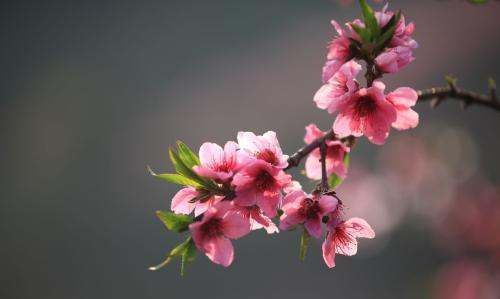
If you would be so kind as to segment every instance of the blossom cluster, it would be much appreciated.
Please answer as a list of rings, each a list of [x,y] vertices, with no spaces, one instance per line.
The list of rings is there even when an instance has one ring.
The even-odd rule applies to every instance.
[[[357,218],[346,221],[340,220],[341,204],[334,194],[323,194],[316,192],[307,195],[298,183],[291,180],[291,176],[283,171],[288,165],[287,156],[283,154],[275,133],[269,131],[260,136],[250,132],[238,132],[237,142],[229,141],[222,147],[214,143],[206,142],[199,149],[199,164],[191,168],[200,178],[209,179],[217,186],[217,190],[188,186],[183,188],[172,198],[171,209],[174,213],[188,215],[192,213],[200,219],[188,225],[196,247],[215,263],[228,267],[234,259],[234,250],[230,240],[240,238],[253,230],[264,229],[269,233],[277,233],[279,229],[271,218],[276,216],[279,210],[280,229],[287,230],[303,225],[309,235],[320,239],[322,235],[322,223],[327,218],[326,225],[329,233],[323,246],[325,261],[332,268],[334,264],[333,259],[335,252],[351,255],[356,252],[356,237],[373,237],[374,233],[366,222]]]
[[[402,14],[387,11],[387,7],[376,13],[364,1],[360,0],[364,20],[355,20],[346,24],[347,29],[342,29],[337,22],[331,21],[339,35],[329,44],[326,64],[323,69],[323,85],[314,96],[314,101],[319,108],[338,114],[333,125],[334,138],[313,124],[307,125],[304,141],[310,148],[305,166],[306,177],[321,182],[311,193],[304,192],[299,183],[286,173],[289,166],[289,157],[283,153],[275,132],[269,131],[259,136],[251,132],[238,132],[236,141],[228,141],[223,147],[210,141],[202,144],[197,155],[179,141],[177,151],[170,149],[169,154],[176,171],[175,174],[156,174],[150,170],[154,177],[185,186],[172,197],[171,212],[157,212],[158,216],[169,230],[178,232],[189,231],[190,235],[187,240],[173,249],[163,263],[151,269],[156,269],[166,264],[174,257],[181,257],[181,274],[185,263],[192,260],[197,249],[205,254],[212,262],[227,267],[234,261],[234,248],[231,240],[241,238],[254,230],[263,229],[269,234],[302,227],[301,258],[306,249],[308,237],[323,238],[322,253],[326,265],[331,268],[335,266],[335,254],[354,255],[357,250],[357,238],[375,238],[375,233],[368,223],[360,218],[345,219],[343,211],[345,206],[332,189],[346,177],[351,147],[345,140],[364,135],[374,144],[384,144],[391,126],[399,130],[413,128],[418,124],[418,114],[410,108],[417,102],[417,93],[411,88],[401,87],[385,95],[385,85],[379,79],[383,73],[394,73],[414,59],[412,51],[418,45],[411,37],[414,27],[412,23],[406,25]],[[362,87],[356,79],[362,68],[359,60],[366,62],[367,87]]]
[[[413,23],[406,24],[403,14],[387,11],[387,4],[382,10],[373,14],[375,24],[371,24],[369,28],[364,22],[358,19],[346,24],[345,30],[335,21],[331,21],[338,34],[330,43],[328,47],[327,60],[323,69],[323,86],[315,93],[314,100],[318,108],[326,110],[330,113],[338,113],[332,128],[339,137],[353,136],[358,137],[365,135],[373,144],[383,144],[389,135],[390,127],[401,130],[417,127],[419,121],[418,114],[410,108],[416,104],[418,97],[416,91],[408,87],[401,87],[385,95],[385,85],[380,80],[370,81],[379,77],[384,73],[395,73],[415,59],[412,52],[418,45],[411,36],[415,27]],[[355,60],[364,60],[371,77],[367,77],[367,87],[361,87],[356,78],[363,67]]]

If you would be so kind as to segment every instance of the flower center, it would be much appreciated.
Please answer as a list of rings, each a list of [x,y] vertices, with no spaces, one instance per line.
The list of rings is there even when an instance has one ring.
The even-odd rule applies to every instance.
[[[201,230],[203,234],[206,238],[213,238],[222,235],[222,223],[221,219],[217,218],[212,218],[206,222],[201,226]]]
[[[224,162],[224,163],[216,165],[215,170],[219,172],[229,172],[232,168],[232,163]]]
[[[364,117],[370,114],[375,111],[377,107],[375,101],[368,95],[364,95],[366,96],[359,97],[355,105],[355,109],[357,117]]]
[[[263,169],[256,177],[254,182],[257,188],[261,191],[265,191],[270,189],[274,186],[275,182],[275,180],[273,176]]]
[[[311,219],[316,218],[321,211],[321,209],[317,200],[309,199],[311,198],[307,198],[302,201],[301,206],[302,211],[304,216],[308,219]]]
[[[256,158],[263,160],[273,165],[277,165],[278,164],[278,160],[276,156],[271,150],[267,149],[265,149],[265,150],[258,153],[257,152]]]

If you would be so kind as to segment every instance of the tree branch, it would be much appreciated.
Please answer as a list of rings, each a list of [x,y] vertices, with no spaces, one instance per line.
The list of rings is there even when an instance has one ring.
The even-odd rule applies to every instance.
[[[420,102],[430,100],[433,108],[440,104],[440,103],[446,99],[454,99],[462,102],[464,108],[470,105],[474,105],[485,106],[493,109],[500,112],[500,103],[497,99],[495,89],[492,88],[489,95],[477,93],[456,87],[453,83],[448,86],[446,87],[439,87],[422,90],[418,91],[418,101]]]
[[[320,189],[322,193],[323,193],[327,192],[329,188],[328,181],[328,176],[326,168],[326,162],[327,148],[325,140],[323,138],[322,143],[321,141],[319,145],[320,151],[320,158],[322,174],[321,179],[321,184]]]
[[[476,105],[488,107],[500,112],[500,103],[497,98],[494,86],[490,86],[490,94],[488,95],[477,93],[456,87],[455,82],[450,82],[448,87],[439,87],[421,90],[417,92],[418,96],[418,102],[431,101],[431,106],[435,107],[448,98],[462,101],[464,107],[471,105]],[[327,140],[339,140],[338,136],[337,137],[331,128],[324,136],[316,139],[309,144],[301,148],[291,155],[288,160],[288,167],[284,169],[287,170],[296,167],[300,164],[301,160]],[[350,136],[340,140],[347,143],[350,148],[353,145],[356,137]]]

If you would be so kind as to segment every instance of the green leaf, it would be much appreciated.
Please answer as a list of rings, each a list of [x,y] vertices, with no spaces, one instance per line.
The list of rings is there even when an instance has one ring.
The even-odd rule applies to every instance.
[[[201,177],[194,172],[192,168],[188,167],[176,152],[169,147],[169,156],[172,162],[177,173],[194,181],[200,184],[204,188],[208,190],[218,190],[218,186],[212,181]]]
[[[181,276],[183,276],[185,272],[185,266],[188,262],[192,262],[194,260],[196,253],[196,248],[193,241],[191,235],[183,242],[179,244],[171,250],[163,262],[155,266],[149,267],[149,270],[154,271],[158,270],[162,268],[172,261],[175,257],[179,257],[181,260]]]
[[[172,183],[187,186],[191,186],[197,188],[203,187],[202,186],[202,185],[195,181],[178,174],[171,174],[167,173],[161,174],[157,174],[148,166],[147,165],[147,169],[150,174],[156,178],[162,180]]]
[[[401,17],[401,11],[399,11],[393,15],[389,21],[382,29],[381,35],[380,36],[377,40],[377,42],[375,48],[375,54],[379,54],[377,53],[382,50],[388,45],[392,38],[396,29],[398,24]]]
[[[178,154],[171,148],[169,148],[168,153],[169,151],[169,156],[175,169],[177,173],[181,175],[192,179],[196,181],[199,181],[200,179],[198,175],[182,161]]]
[[[473,4],[484,4],[488,2],[488,0],[469,0],[467,1]]]
[[[156,214],[159,219],[163,222],[167,229],[176,232],[180,232],[184,231],[188,229],[188,225],[192,223],[194,221],[193,220],[190,216],[181,214],[176,214],[171,212],[165,211],[156,211]]]
[[[193,241],[191,239],[190,241],[186,246],[181,257],[181,268],[180,272],[181,276],[184,276],[185,272],[186,265],[190,262],[194,261],[194,260],[196,256],[196,248]]]
[[[362,12],[365,25],[365,26],[370,33],[372,38],[370,39],[375,40],[379,37],[380,33],[380,28],[376,19],[374,13],[373,9],[367,4],[365,0],[359,0]]]
[[[300,242],[300,248],[299,259],[302,261],[304,261],[307,251],[309,244],[310,236],[305,227],[304,227],[301,235]]]
[[[351,23],[351,26],[355,32],[359,35],[364,42],[370,42],[371,38],[371,35],[369,31],[365,28],[359,26],[355,24]]]
[[[200,165],[200,161],[197,155],[185,144],[181,141],[177,141],[178,151],[179,156],[180,158],[188,168],[192,169],[195,165]]]
[[[328,183],[330,188],[333,189],[337,187],[343,182],[343,178],[335,174],[332,174],[329,178]],[[350,161],[350,157],[349,153],[346,153],[344,156],[343,162],[344,164],[346,169],[348,169]]]

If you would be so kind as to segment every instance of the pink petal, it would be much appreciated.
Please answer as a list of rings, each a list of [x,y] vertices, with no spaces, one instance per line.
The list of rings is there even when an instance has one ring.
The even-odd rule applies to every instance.
[[[247,190],[236,191],[236,196],[234,200],[234,204],[241,206],[252,206],[256,204],[259,197],[259,193],[257,193],[257,191],[253,189],[245,189]]]
[[[210,165],[219,165],[224,163],[224,150],[218,145],[214,143],[206,142],[205,141],[200,148],[199,152],[199,156],[201,165],[205,166],[210,167]]]
[[[398,56],[396,53],[392,52],[383,52],[376,57],[375,62],[379,70],[380,70],[386,73],[396,73],[399,69],[397,61]]]
[[[240,213],[234,212],[228,212],[224,217],[222,223],[222,229],[225,236],[231,239],[237,239],[249,233],[250,231],[250,224],[248,220],[243,217]]]
[[[362,130],[363,126],[360,120],[352,119],[352,111],[345,111],[340,113],[339,113],[333,125],[333,131],[337,134],[342,138],[347,136],[352,135],[356,137],[359,137],[363,135],[363,131]]]
[[[322,219],[318,216],[317,218],[309,219],[306,221],[304,225],[310,235],[316,238],[320,238],[322,233],[321,220]]]
[[[288,174],[283,171],[279,171],[278,173],[274,175],[274,179],[276,180],[276,184],[282,188],[283,188],[287,186],[291,183],[292,179],[291,181],[292,176]]]
[[[348,256],[352,256],[356,254],[357,252],[357,242],[355,238],[353,236],[352,238],[348,237],[347,238],[344,242],[338,242],[338,240],[335,244],[335,253],[340,254]]]
[[[279,228],[283,230],[288,230],[296,225],[304,222],[305,221],[305,217],[299,213],[299,209],[298,208],[294,209],[290,208],[287,212],[280,217],[280,221]]]
[[[216,237],[209,240],[204,244],[203,243],[203,248],[208,258],[213,262],[222,266],[227,267],[231,264],[234,258],[234,249],[230,240],[225,237]]]
[[[331,23],[332,25],[335,29],[338,35],[341,36],[344,34],[342,27],[334,20],[331,20]]]
[[[305,127],[306,131],[306,133],[304,138],[304,142],[307,144],[311,143],[312,142],[316,139],[321,137],[324,136],[325,132],[321,131],[315,124],[312,123]]]
[[[372,143],[380,145],[385,143],[385,141],[389,134],[390,126],[397,118],[396,111],[392,105],[386,101],[382,100],[377,102],[377,111],[366,117],[366,127],[364,132],[366,136]]]
[[[346,221],[345,221],[344,225],[347,233],[355,237],[367,238],[371,239],[375,237],[375,233],[371,227],[364,219],[360,218],[352,218]]]
[[[287,213],[287,209],[292,208],[296,209],[299,206],[303,199],[307,197],[307,195],[302,189],[298,189],[291,192],[290,192],[284,197],[282,205],[282,209]]]
[[[311,179],[314,180],[320,180],[322,174],[320,158],[319,150],[315,150],[307,157],[305,165],[306,176]]]
[[[245,150],[250,153],[254,153],[260,151],[260,142],[257,137],[253,132],[238,132],[237,137],[238,143],[240,148]]]
[[[282,189],[287,194],[288,194],[294,191],[301,190],[302,190],[302,188],[301,184],[297,181],[293,181]]]
[[[333,86],[330,84],[324,84],[315,94],[313,100],[316,104],[316,106],[320,109],[327,110],[331,104],[333,100],[331,96],[330,95],[333,91]]]
[[[387,95],[387,100],[397,107],[403,107],[408,108],[413,106],[416,104],[418,97],[417,93],[414,89],[407,87],[400,87],[395,90]]]
[[[412,128],[414,128],[418,125],[419,121],[419,117],[418,113],[413,110],[409,108],[407,109],[398,109],[397,112],[397,117],[396,121],[392,124],[393,127],[399,130],[404,130]]]
[[[332,236],[332,233],[328,233],[328,234],[324,241],[322,245],[322,248],[323,258],[328,267],[331,268],[335,267],[335,245],[334,240]]]
[[[174,213],[179,214],[184,214],[188,215],[192,212],[196,204],[188,202],[200,194],[194,188],[190,187],[185,187],[177,192],[175,196],[172,198],[171,205],[171,209]]]
[[[322,74],[322,79],[323,83],[325,83],[337,72],[344,62],[345,61],[333,59],[332,60],[328,60],[323,67]]]
[[[278,194],[267,195],[263,194],[263,195],[258,197],[257,200],[257,204],[261,209],[266,216],[270,217],[274,217],[276,214],[277,207],[279,202],[281,198],[282,197]]]
[[[321,209],[321,216],[328,214],[336,210],[338,205],[338,199],[332,196],[324,195],[319,198],[319,205]]]
[[[253,207],[249,210],[250,230],[255,230],[259,229],[264,228],[268,234],[276,233],[279,232],[277,226],[273,223],[271,219],[264,215],[263,215],[261,209],[256,206]]]
[[[232,175],[232,172],[223,172],[215,171],[211,168],[202,166],[201,165],[197,165],[193,167],[193,170],[199,175],[203,177],[225,181],[229,179]]]
[[[355,79],[358,74],[361,70],[362,69],[361,65],[354,60],[351,60],[342,65],[340,71],[345,74],[345,76],[349,79]]]

